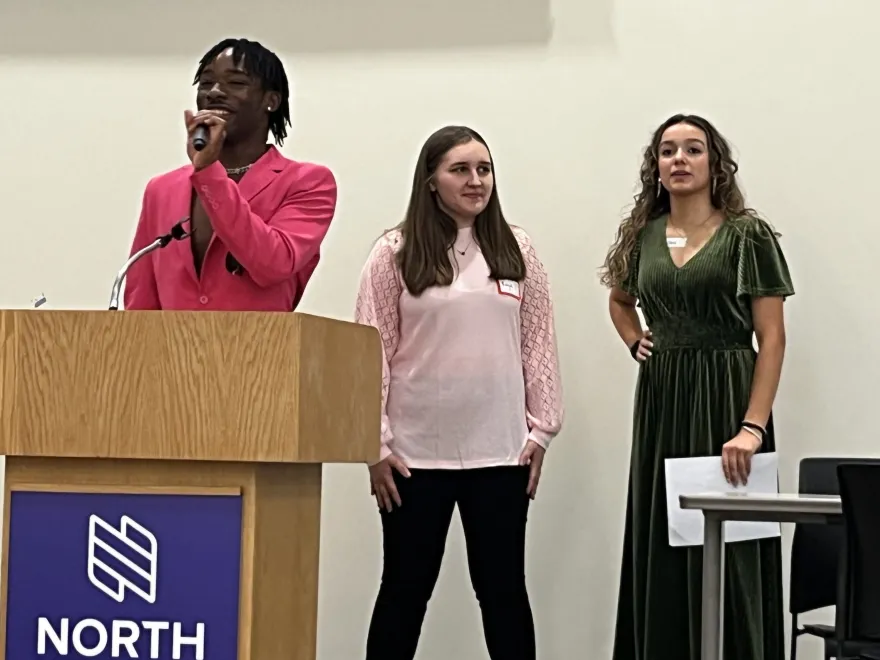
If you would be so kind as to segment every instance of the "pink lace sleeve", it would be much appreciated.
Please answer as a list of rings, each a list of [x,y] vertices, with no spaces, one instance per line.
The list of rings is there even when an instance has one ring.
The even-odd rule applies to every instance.
[[[381,436],[380,460],[384,460],[391,452],[392,434],[386,412],[386,405],[390,381],[389,363],[397,349],[399,338],[399,309],[398,305],[401,292],[401,284],[395,261],[395,250],[399,236],[397,232],[389,232],[376,243],[362,272],[355,308],[355,321],[361,324],[370,325],[378,329],[382,341],[383,355]]]
[[[527,421],[529,426],[529,438],[546,449],[561,429],[564,413],[553,310],[547,273],[534,248],[528,235],[521,228],[515,228],[514,232],[518,238],[527,269],[527,274],[524,282],[521,307],[521,329],[522,355],[525,383]]]

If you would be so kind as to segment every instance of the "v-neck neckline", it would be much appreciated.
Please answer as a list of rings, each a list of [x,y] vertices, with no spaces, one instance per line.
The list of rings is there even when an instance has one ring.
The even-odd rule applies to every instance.
[[[666,214],[663,219],[662,226],[662,231],[663,247],[666,255],[669,262],[676,271],[682,271],[692,262],[700,256],[711,245],[727,223],[726,219],[721,222],[712,234],[697,251],[692,254],[684,263],[679,266],[675,261],[671,252],[671,249],[667,242],[667,232],[668,228],[669,214]]]

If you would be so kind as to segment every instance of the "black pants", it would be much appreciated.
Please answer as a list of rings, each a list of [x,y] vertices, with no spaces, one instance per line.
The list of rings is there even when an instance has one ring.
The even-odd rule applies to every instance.
[[[411,478],[405,478],[395,473],[395,480],[403,505],[389,512],[382,510],[384,557],[382,581],[374,609],[367,644],[366,660],[413,660],[427,607],[440,571],[448,530],[454,509],[458,505],[466,542],[470,579],[481,609],[484,635],[491,660],[535,660],[535,632],[525,580],[525,533],[529,498],[526,492],[529,476],[527,467],[495,467],[463,470],[411,470]]]

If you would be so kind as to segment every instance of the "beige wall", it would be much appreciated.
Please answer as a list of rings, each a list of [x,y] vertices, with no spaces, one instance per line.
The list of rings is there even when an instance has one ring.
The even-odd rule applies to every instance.
[[[607,320],[606,297],[594,278],[623,207],[630,202],[642,148],[654,126],[676,110],[695,111],[712,118],[738,149],[749,199],[782,231],[798,294],[787,305],[790,345],[777,411],[785,489],[794,487],[797,460],[806,454],[873,454],[878,443],[875,422],[879,315],[873,285],[880,273],[876,260],[877,116],[880,6],[871,0],[732,1],[626,0],[442,0],[392,0],[303,2],[203,3],[5,0],[0,5],[0,218],[0,305],[22,307],[43,291],[54,308],[105,308],[112,278],[127,252],[144,184],[150,176],[184,162],[182,114],[195,98],[190,83],[197,59],[207,47],[226,35],[257,37],[282,55],[295,86],[295,132],[283,151],[291,157],[326,162],[338,176],[341,201],[322,261],[302,307],[308,311],[350,319],[359,270],[374,237],[401,218],[416,154],[426,135],[444,123],[466,122],[485,134],[496,157],[500,192],[508,218],[530,230],[550,272],[554,289],[568,411],[567,426],[551,451],[529,532],[529,578],[542,658],[610,657],[627,475],[634,366]],[[320,658],[345,660],[360,657],[380,568],[380,534],[363,467],[327,469],[322,565]],[[424,628],[420,660],[483,657],[478,611],[467,578],[460,527],[452,529],[444,570]]]

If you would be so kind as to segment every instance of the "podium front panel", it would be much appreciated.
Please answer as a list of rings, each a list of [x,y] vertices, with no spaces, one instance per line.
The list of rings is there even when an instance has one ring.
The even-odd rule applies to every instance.
[[[0,660],[96,658],[170,660],[262,660],[266,658],[316,659],[321,464],[286,464],[23,457],[6,458],[5,505],[0,610]]]
[[[15,488],[10,494],[7,599],[6,657],[123,658],[211,658],[215,660],[237,660],[242,501],[241,494],[207,490],[182,494],[164,493],[78,492]]]

